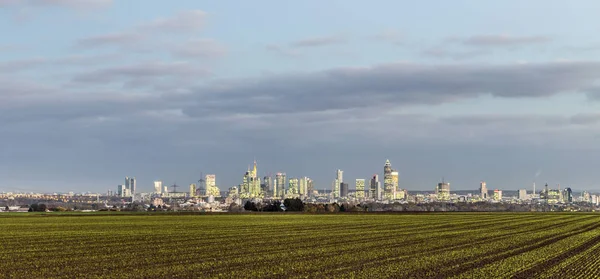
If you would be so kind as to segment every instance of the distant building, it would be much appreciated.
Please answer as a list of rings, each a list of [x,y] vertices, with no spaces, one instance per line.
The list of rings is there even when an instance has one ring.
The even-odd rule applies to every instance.
[[[567,203],[572,203],[573,201],[573,197],[571,188],[565,188],[563,191],[563,201]]]
[[[156,194],[161,194],[162,192],[162,181],[154,181],[154,190]]]
[[[443,201],[448,201],[450,197],[450,183],[445,182],[441,182],[440,184],[439,182],[436,188],[436,193],[438,200]]]
[[[294,196],[299,194],[298,183],[299,185],[299,179],[295,178],[290,178],[289,180],[288,193],[286,194],[292,195]]]
[[[341,183],[343,183],[343,171],[338,169],[336,172],[336,177],[334,181],[332,186],[333,196],[335,198],[337,198],[341,196],[340,189]]]
[[[189,196],[191,197],[195,197],[196,195],[196,184],[193,183],[189,185]]]
[[[273,196],[279,198],[283,198],[285,194],[285,186],[287,181],[286,178],[286,173],[280,173],[282,172],[278,173],[277,172],[275,179],[274,192]]]
[[[117,188],[117,195],[120,197],[126,197],[127,192],[126,191],[125,185],[118,185]]]
[[[360,199],[364,199],[365,197],[365,179],[356,179],[355,188],[356,186],[356,198]]]
[[[126,177],[125,180],[125,186],[128,190],[129,194],[129,196],[134,196],[136,193],[136,178],[134,177]]]
[[[312,179],[308,178],[307,183],[307,196],[313,196],[314,192],[315,188],[314,190],[314,183]]]
[[[519,200],[526,200],[528,199],[527,190],[525,189],[520,189],[519,192]]]
[[[208,196],[212,195],[216,197],[220,197],[220,189],[217,187],[216,182],[216,175],[214,174],[209,174],[205,175],[206,195]]]
[[[390,160],[386,160],[386,162],[384,166],[384,199],[388,200],[392,200],[395,199],[397,187],[398,187],[398,173],[393,170],[391,166]]]
[[[369,188],[369,197],[375,200],[379,200],[380,198],[380,184],[377,173],[371,178]]]
[[[273,194],[273,186],[272,177],[268,176],[264,176],[263,178],[263,182],[261,185],[263,196],[272,196]]]
[[[348,183],[346,183],[342,182],[341,184],[340,182],[340,191],[341,197],[345,198],[348,197]]]
[[[494,192],[493,199],[496,201],[501,201],[502,199],[502,191],[497,189],[495,189]]]
[[[480,184],[480,189],[479,187],[480,195],[481,199],[485,199],[483,200],[489,199],[487,186],[485,181],[481,181]]]

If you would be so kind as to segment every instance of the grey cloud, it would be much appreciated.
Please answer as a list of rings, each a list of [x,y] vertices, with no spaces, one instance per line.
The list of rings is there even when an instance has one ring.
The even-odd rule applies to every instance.
[[[194,78],[205,77],[211,74],[208,70],[200,68],[191,63],[183,62],[173,62],[169,63],[147,63],[137,64],[101,69],[86,73],[81,74],[75,77],[74,81],[79,82],[96,83],[100,84],[104,83],[117,82],[125,80],[136,82],[140,79],[141,85],[153,85],[152,81],[146,79],[153,78],[153,79],[160,78]]]
[[[54,6],[70,8],[85,9],[92,9],[105,7],[110,5],[114,2],[111,0],[0,0],[0,7],[5,6],[27,5],[30,6]]]
[[[226,47],[217,41],[212,39],[192,39],[194,40],[189,40],[182,44],[171,47],[173,49],[172,53],[176,56],[186,58],[192,58],[196,57],[205,58],[212,58],[219,57],[225,55],[227,51]]]
[[[201,30],[205,25],[206,18],[207,16],[206,12],[199,10],[190,10],[181,12],[171,17],[161,18],[149,23],[141,25],[140,28],[145,29],[156,31],[176,32],[185,31],[194,31]]]
[[[122,33],[115,33],[93,36],[81,39],[76,42],[79,47],[91,48],[96,47],[100,47],[113,45],[122,46],[129,45],[133,45],[139,42],[145,37],[138,33],[128,32],[124,32]]]
[[[309,38],[297,41],[290,43],[291,48],[292,47],[318,47],[330,45],[339,44],[346,42],[346,41],[343,37],[339,36],[328,36],[326,37],[321,37]]]
[[[549,37],[545,36],[522,36],[500,35],[478,35],[459,40],[465,45],[483,47],[510,46],[526,45],[547,43],[553,40]]]
[[[403,36],[399,30],[393,29],[389,29],[381,32],[373,36],[372,35],[372,39],[377,40],[395,43],[395,44],[399,44],[403,41]]]
[[[292,57],[296,57],[301,56],[300,52],[296,51],[298,50],[288,48],[273,44],[270,44],[265,46],[265,48],[267,51],[275,53],[283,56]]]
[[[455,60],[466,60],[475,58],[490,53],[489,51],[478,49],[474,50],[462,51],[455,51],[442,48],[433,48],[427,49],[421,52],[421,56],[430,58],[443,59],[449,58]]]
[[[516,98],[521,97],[546,97],[565,92],[579,91],[595,83],[598,79],[600,72],[600,62],[556,62],[554,63],[489,65],[433,65],[397,64],[378,65],[372,67],[340,68],[319,72],[272,76],[258,79],[230,80],[215,83],[206,87],[201,87],[196,90],[198,95],[190,98],[201,98],[204,104],[211,104],[211,107],[190,108],[184,112],[195,113],[204,110],[216,113],[234,111],[254,113],[283,113],[293,111],[317,111],[366,107],[378,107],[383,105],[398,106],[408,106],[418,104],[440,104],[490,94],[496,97]]]

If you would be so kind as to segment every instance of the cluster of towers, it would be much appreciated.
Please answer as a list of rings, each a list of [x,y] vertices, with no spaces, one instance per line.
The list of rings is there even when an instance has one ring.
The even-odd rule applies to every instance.
[[[366,186],[365,179],[356,179],[356,188],[355,197],[359,199],[367,197],[376,200],[390,200],[401,199],[405,197],[406,193],[398,188],[399,186],[399,172],[393,169],[389,160],[386,160],[384,167],[384,175],[383,188],[381,187],[381,183],[377,174],[373,175],[370,181],[368,190],[365,189]],[[334,198],[345,198],[348,194],[348,184],[343,181],[343,170],[337,170],[336,174],[336,178],[333,183],[332,190]]]
[[[307,177],[297,178],[291,178],[287,179],[286,173],[280,172],[275,174],[275,180],[269,175],[263,177],[262,181],[258,174],[256,161],[254,161],[253,168],[248,170],[243,177],[242,183],[237,187],[232,187],[229,192],[230,195],[237,196],[241,198],[264,198],[268,197],[277,198],[283,198],[306,197],[311,196],[314,191],[314,185],[313,180]]]

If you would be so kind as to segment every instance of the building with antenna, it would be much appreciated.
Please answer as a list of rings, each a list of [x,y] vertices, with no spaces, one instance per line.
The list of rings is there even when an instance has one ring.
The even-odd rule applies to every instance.
[[[435,193],[436,195],[438,200],[443,201],[448,201],[450,198],[450,183],[446,182],[444,180],[440,183],[438,183],[437,188],[436,186]]]

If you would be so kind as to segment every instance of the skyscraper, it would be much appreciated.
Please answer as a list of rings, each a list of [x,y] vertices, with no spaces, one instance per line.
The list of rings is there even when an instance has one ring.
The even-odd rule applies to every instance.
[[[312,179],[308,178],[307,185],[307,196],[311,197],[312,195],[313,197],[314,191],[314,183]]]
[[[125,188],[128,190],[129,196],[133,197],[136,193],[136,181],[135,177],[126,177],[125,180]]]
[[[162,181],[154,181],[154,189],[156,194],[161,194],[162,192]]]
[[[445,182],[441,182],[440,184],[439,182],[436,188],[436,193],[438,200],[445,201],[449,200],[450,196],[450,183]]]
[[[249,170],[245,173],[241,187],[240,196],[243,198],[253,198],[261,196],[260,179],[257,174],[257,165],[255,160],[254,165],[252,170]]]
[[[365,197],[365,179],[356,179],[356,198],[360,199],[364,199]]]
[[[395,199],[400,198],[396,196],[399,191],[399,174],[397,171],[393,171],[391,175],[392,177],[392,186],[394,190],[393,193],[393,198]]]
[[[346,183],[342,182],[341,184],[340,182],[340,195],[343,199],[344,198],[348,197],[348,183]]]
[[[191,197],[195,197],[196,195],[196,184],[193,183],[189,185],[189,196]]]
[[[276,197],[280,198],[284,197],[285,193],[286,177],[286,173],[280,173],[282,172],[278,173],[277,173],[275,178],[274,197]]]
[[[126,193],[127,193],[126,190],[125,185],[118,185],[117,188],[117,195],[120,197],[125,197]]]
[[[208,174],[206,175],[205,175],[206,195],[209,196],[211,195],[215,197],[219,197],[220,195],[220,189],[217,187],[216,182],[216,175],[214,174]]]
[[[308,196],[309,193],[308,188],[308,184],[310,180],[310,178],[306,177],[302,177],[304,178],[300,178],[299,183],[299,194],[302,196]]]
[[[269,176],[264,176],[263,179],[263,184],[262,182],[263,187],[262,188],[263,196],[272,196],[273,191],[273,187],[272,178]]]
[[[370,193],[370,197],[374,199],[375,200],[379,200],[380,198],[380,183],[377,174],[374,174],[370,182],[370,187],[369,189]]]
[[[488,199],[488,190],[485,181],[481,181],[480,184],[480,189],[479,187],[480,195],[481,199]]]
[[[393,175],[394,170],[392,169],[391,164],[389,160],[386,160],[386,162],[384,166],[384,199],[388,200],[392,200],[395,199],[395,195],[397,186],[397,178],[398,174],[396,172],[396,184],[394,184],[394,180]]]
[[[299,180],[296,178],[290,178],[289,181],[288,194],[294,196],[299,194],[298,184]]]
[[[340,189],[341,183],[343,183],[343,171],[338,169],[336,172],[336,178],[333,183],[333,194],[334,198],[337,198],[341,196]]]

